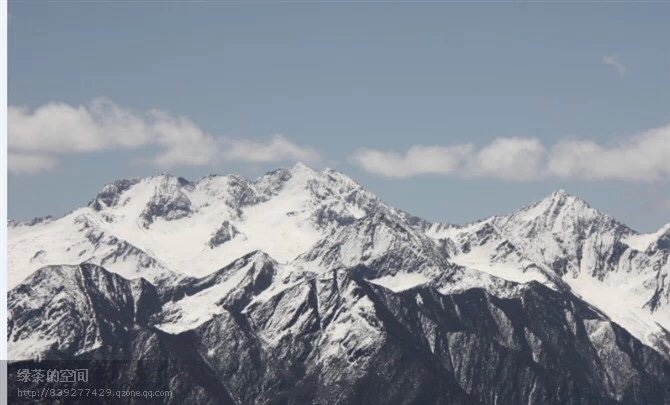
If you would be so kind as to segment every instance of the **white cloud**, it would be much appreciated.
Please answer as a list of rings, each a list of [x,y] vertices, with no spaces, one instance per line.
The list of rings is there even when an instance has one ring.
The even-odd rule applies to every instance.
[[[469,165],[465,169],[464,175],[468,174],[480,177],[491,177],[513,181],[524,181],[537,179],[541,174],[542,162],[546,152],[544,146],[538,139],[530,138],[509,137],[507,138],[498,138],[478,151],[469,161]]]
[[[464,159],[471,154],[474,147],[468,144],[447,147],[443,146],[424,146],[420,145],[412,146],[403,156],[397,153],[381,151],[370,149],[360,149],[354,152],[352,159],[358,165],[369,172],[386,177],[404,178],[424,174],[431,174],[450,175],[455,173],[463,163]]]
[[[164,152],[153,158],[153,162],[160,167],[187,166],[204,166],[214,162],[218,154],[218,140],[212,136],[204,132],[195,124],[187,118],[173,116],[168,113],[153,109],[149,114],[152,124],[152,131],[155,135],[158,144],[164,147]]]
[[[271,162],[281,160],[296,160],[306,162],[317,162],[321,157],[319,153],[316,149],[295,144],[283,135],[277,134],[265,141],[247,140],[224,140],[223,145],[224,155],[228,158],[234,160],[243,160],[253,162]]]
[[[397,178],[405,178],[426,174],[449,175],[459,177],[489,177],[513,181],[531,180],[537,177],[544,151],[544,146],[536,139],[512,137],[508,138],[497,138],[490,144],[482,148],[478,149],[471,143],[448,146],[430,146],[416,145],[411,147],[405,154],[369,149],[360,149],[353,154],[353,162],[368,172],[386,177]]]
[[[72,106],[62,103],[49,103],[31,111],[26,108],[8,106],[9,149],[24,152],[34,152],[58,154],[91,152],[118,147],[136,147],[146,144],[153,136],[148,122],[142,117],[122,109],[106,99],[96,99],[86,106]]]
[[[404,178],[427,174],[437,174],[465,178],[482,177],[499,179],[507,181],[528,181],[551,178],[592,181],[599,180],[613,180],[649,182],[670,180],[670,125],[623,138],[610,145],[602,145],[590,140],[571,140],[561,141],[549,147],[536,138],[503,137],[479,148],[471,144],[464,144],[449,146],[412,146],[405,154],[371,149],[359,149],[353,156],[353,162],[367,172],[390,178]]]
[[[137,149],[149,146],[158,147],[159,153],[145,160],[161,168],[180,166],[201,166],[220,163],[222,159],[255,162],[268,162],[292,159],[314,161],[318,159],[318,154],[314,149],[297,145],[285,137],[277,135],[266,141],[251,141],[211,136],[187,118],[156,109],[145,112],[136,112],[121,107],[109,100],[100,97],[86,105],[74,106],[64,103],[49,103],[32,110],[22,107],[8,106],[9,142],[8,149],[13,158],[9,160],[9,170],[15,173],[31,173],[52,169],[57,166],[59,157],[66,155],[118,149]]]
[[[670,125],[638,134],[618,139],[616,143],[608,146],[601,145],[589,140],[571,140],[560,142],[553,147],[548,162],[548,174],[563,178],[590,180],[604,180],[608,179],[634,181],[665,181],[670,180]]]
[[[603,57],[602,62],[606,65],[610,66],[615,69],[620,76],[624,76],[626,74],[627,70],[626,66],[621,63],[618,59],[613,56],[607,56]]]

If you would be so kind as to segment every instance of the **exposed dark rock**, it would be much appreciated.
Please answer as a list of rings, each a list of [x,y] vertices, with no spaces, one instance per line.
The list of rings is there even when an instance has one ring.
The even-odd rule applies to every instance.
[[[92,265],[40,269],[29,281],[10,291],[9,344],[18,335],[40,331],[59,341],[42,360],[105,360],[86,363],[92,375],[114,388],[172,389],[174,398],[159,403],[188,403],[291,404],[413,403],[430,404],[560,403],[565,404],[666,404],[670,402],[670,362],[578,299],[531,281],[504,299],[478,288],[445,295],[430,287],[419,287],[397,293],[365,281],[365,271],[336,271],[323,278],[305,280],[259,302],[251,298],[270,286],[275,264],[265,255],[255,252],[209,277],[188,282],[181,294],[194,294],[227,281],[235,271],[255,262],[222,313],[193,330],[174,335],[165,334],[146,321],[159,311],[158,292],[145,281],[128,281]],[[10,377],[20,368],[45,366],[50,363],[11,363]],[[102,339],[103,345],[88,345],[92,333]],[[22,386],[10,378],[12,391]],[[42,302],[40,307],[24,306],[30,302]],[[38,300],[51,295],[59,299]]]
[[[115,206],[120,202],[120,198],[123,193],[139,182],[139,179],[121,179],[109,184],[107,184],[89,204],[89,206],[97,211],[99,211],[105,208]]]
[[[225,219],[222,224],[216,231],[212,237],[208,242],[208,246],[211,248],[214,248],[223,244],[231,240],[239,235],[243,237],[245,236],[229,221]]]

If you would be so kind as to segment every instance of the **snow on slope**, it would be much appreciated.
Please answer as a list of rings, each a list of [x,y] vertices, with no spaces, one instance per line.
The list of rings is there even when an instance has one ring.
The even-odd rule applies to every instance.
[[[581,264],[581,250],[584,244],[605,245],[605,248],[611,247],[618,238],[635,232],[606,215],[591,207],[584,201],[563,191],[559,190],[541,201],[521,209],[510,215],[490,218],[489,221],[510,241],[524,251],[527,256],[536,263],[543,263],[553,268],[557,273],[578,272]]]
[[[526,271],[525,273],[521,267],[512,262],[495,263],[490,261],[490,257],[494,255],[491,246],[486,247],[451,257],[451,261],[459,265],[481,271],[500,278],[510,281],[522,283],[528,282],[533,280],[545,283],[548,282],[547,277],[537,271]]]
[[[95,265],[84,264],[73,266],[53,266],[45,267],[31,275],[28,281],[11,291],[8,303],[8,315],[11,320],[8,333],[9,353],[11,359],[23,359],[50,352],[73,354],[81,354],[103,346],[105,341],[117,338],[125,332],[124,323],[133,319],[134,306],[133,283],[117,275],[105,271]],[[77,331],[84,324],[84,336],[78,335]]]
[[[158,187],[155,179],[144,180],[124,194],[125,206],[107,208],[101,212],[112,217],[111,226],[122,238],[127,239],[148,252],[155,252],[172,268],[178,268],[191,275],[202,276],[252,251],[263,250],[278,261],[286,263],[307,250],[327,233],[338,221],[353,220],[364,215],[374,197],[352,182],[347,182],[330,171],[317,172],[299,163],[291,169],[272,172],[253,182],[237,177],[222,176],[206,178],[193,185],[175,187],[190,200],[193,214],[176,220],[156,219],[147,227],[137,220],[145,209],[146,203]],[[226,221],[235,226],[240,235],[214,248],[208,244],[219,227]],[[360,200],[348,200],[353,195]]]
[[[420,285],[427,284],[430,280],[425,275],[416,273],[396,273],[398,274],[385,276],[375,279],[368,280],[373,283],[389,289],[395,292],[398,292],[410,289]]]
[[[631,234],[621,240],[632,248],[641,252],[645,251],[655,242],[663,235],[670,232],[670,222],[657,231],[652,233],[642,234]]]
[[[379,278],[385,276],[392,276],[399,272],[420,273],[425,277],[433,277],[449,271],[450,265],[441,249],[420,231],[413,228],[400,219],[381,212],[377,212],[335,229],[315,245],[306,253],[298,257],[294,263],[298,267],[308,271],[320,273],[335,269],[350,268],[362,265],[366,266],[366,278]]]
[[[637,286],[641,284],[633,280],[624,280],[620,283],[606,283],[600,282],[585,274],[580,274],[577,278],[568,277],[566,280],[575,294],[597,308],[618,324],[649,346],[654,347],[660,343],[666,353],[670,353],[670,342],[665,341],[664,337],[670,329],[670,311],[666,308],[651,314],[642,308],[644,304],[644,299],[640,292],[629,286]]]
[[[457,264],[515,282],[539,281],[550,287],[560,286],[567,287],[648,344],[656,342],[670,330],[670,306],[667,287],[663,280],[670,278],[669,252],[660,247],[644,254],[648,248],[667,232],[666,226],[654,234],[640,235],[606,215],[592,208],[582,200],[559,190],[538,203],[532,204],[507,216],[493,217],[461,227],[433,225],[425,233],[449,246],[450,260]],[[661,344],[666,352],[668,342]],[[466,277],[463,282],[471,283]]]
[[[159,282],[166,279],[179,278],[180,273],[171,269],[155,257],[125,241],[115,236],[114,232],[109,230],[94,212],[88,208],[81,208],[64,217],[31,226],[17,224],[9,229],[8,248],[8,285],[10,289],[17,285],[35,271],[47,265],[77,265],[84,262],[88,262],[100,265],[129,279],[143,277],[153,282]]]
[[[459,265],[481,271],[506,280],[523,283],[533,280],[552,286],[546,271],[542,271],[536,264],[528,259],[513,245],[506,240],[495,227],[488,222],[470,224],[460,228],[451,228],[446,232],[432,235],[436,237],[448,238],[454,244],[449,252],[451,261]]]
[[[663,280],[670,279],[670,262],[665,244],[657,243],[670,229],[668,225],[654,234],[640,235],[561,190],[510,215],[494,217],[464,226],[430,224],[388,206],[347,177],[331,170],[315,171],[299,163],[291,169],[279,169],[253,181],[237,176],[208,176],[194,183],[167,174],[138,180],[121,180],[106,186],[90,204],[62,218],[9,226],[10,288],[46,264],[97,263],[127,278],[145,277],[153,282],[187,276],[204,277],[254,251],[264,251],[277,261],[278,274],[271,286],[249,298],[257,304],[289,288],[310,272],[349,268],[362,264],[374,267],[365,277],[396,292],[433,281],[445,292],[480,286],[501,294],[516,284],[537,281],[557,290],[570,288],[647,342],[658,331],[655,322],[670,330],[670,296]],[[251,266],[217,280],[216,287],[201,289],[169,304],[171,317],[164,320],[163,329],[171,332],[187,330],[202,324],[222,310],[221,303],[244,284]],[[625,303],[605,301],[597,285],[607,291],[606,297],[620,295]]]
[[[182,269],[190,275],[199,276],[207,274],[241,256],[255,250],[264,250],[281,261],[288,261],[317,241],[321,235],[308,220],[307,204],[309,196],[301,192],[300,183],[306,179],[293,178],[273,199],[243,208],[238,216],[228,205],[208,203],[206,197],[199,195],[197,187],[190,193],[190,197],[197,211],[196,215],[171,221],[160,219],[151,224],[150,229],[146,229],[137,219],[143,210],[150,187],[139,188],[138,192],[143,194],[130,196],[132,210],[120,210],[121,214],[116,214],[119,210],[110,210],[114,214],[113,228],[121,237],[133,240],[141,248],[150,252],[160,252],[160,256],[170,267]],[[225,220],[233,224],[245,236],[236,238],[212,249],[207,243],[216,230]],[[301,213],[292,216],[286,215],[294,210]]]
[[[179,296],[171,300],[164,305],[162,318],[157,327],[165,332],[174,334],[193,329],[208,321],[218,314],[223,313],[226,305],[226,299],[252,284],[258,284],[259,279],[266,278],[265,288],[272,286],[276,289],[282,282],[272,283],[275,275],[284,273],[279,264],[263,252],[254,252],[235,261],[225,268],[208,276],[196,281],[188,281],[186,285],[178,287]],[[265,291],[256,291],[257,294]]]
[[[315,171],[300,163],[289,169],[280,169],[253,181],[237,176],[208,176],[193,184],[175,176],[163,175],[137,180],[123,180],[107,185],[89,205],[63,218],[32,225],[17,225],[9,228],[11,276],[13,286],[44,264],[78,263],[85,260],[94,261],[108,254],[108,247],[89,246],[85,233],[75,222],[81,216],[110,238],[126,241],[150,257],[159,258],[163,267],[196,277],[205,275],[254,250],[263,250],[281,262],[288,262],[307,250],[334,228],[377,210],[387,211],[390,215],[401,216],[399,212],[387,206],[347,177],[331,170]],[[142,275],[129,264],[124,269],[122,259],[109,268],[127,277]],[[236,230],[231,237],[216,238],[218,233],[232,227]]]

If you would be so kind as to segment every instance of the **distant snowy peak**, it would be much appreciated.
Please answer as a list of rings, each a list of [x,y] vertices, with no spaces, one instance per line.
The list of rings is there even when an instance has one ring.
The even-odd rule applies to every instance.
[[[258,203],[261,199],[251,181],[242,176],[234,175],[210,175],[199,180],[195,185],[195,192],[200,195],[203,200],[205,200],[204,204],[211,204],[222,203],[236,210],[242,207]]]
[[[588,205],[584,200],[572,195],[561,189],[553,193],[544,199],[519,210],[511,215],[493,218],[492,222],[500,228],[513,230],[516,234],[521,232],[521,236],[530,237],[538,233],[547,232],[558,234],[572,234],[581,237],[593,232],[611,231],[623,234],[633,232],[631,230],[608,215],[597,210]]]
[[[528,205],[510,214],[491,217],[487,219],[470,223],[462,226],[444,223],[432,223],[426,230],[426,234],[434,239],[446,239],[461,238],[474,232],[479,239],[497,234],[505,235],[510,234],[523,238],[528,238],[543,234],[569,234],[573,233],[581,237],[586,233],[611,230],[615,229],[623,233],[634,232],[607,215],[591,207],[583,200],[560,189],[540,201]]]
[[[184,189],[189,190],[193,190],[193,185],[184,179],[170,176],[161,177],[150,200],[146,205],[141,215],[144,227],[149,227],[157,218],[161,218],[167,221],[175,220],[186,217],[192,214],[194,210],[193,204]]]
[[[141,274],[153,282],[164,272],[159,268],[172,269],[193,276],[205,275],[252,251],[264,250],[283,263],[287,263],[304,253],[332,231],[373,213],[382,213],[402,223],[411,224],[414,218],[385,204],[348,177],[331,169],[315,171],[300,163],[291,168],[275,170],[253,181],[237,175],[212,175],[193,182],[169,174],[137,179],[118,180],[105,186],[88,206],[62,218],[14,225],[11,230],[12,242],[20,243],[21,248],[14,247],[9,255],[18,281],[41,266],[51,264],[72,264],[87,260],[107,265],[111,270],[123,275]],[[146,261],[147,257],[157,258],[161,263]],[[91,229],[82,230],[82,222]],[[82,214],[85,221],[77,220]]]
[[[300,164],[271,172],[254,180],[235,175],[205,177],[196,182],[169,175],[117,181],[106,185],[87,207],[81,208],[63,217],[13,224],[9,231],[10,282],[13,287],[46,265],[94,263],[127,279],[143,277],[167,295],[159,326],[169,334],[197,328],[222,314],[232,306],[261,305],[306,289],[293,287],[299,282],[320,279],[338,270],[357,280],[364,279],[398,292],[428,284],[448,294],[482,287],[500,297],[520,285],[538,282],[561,294],[574,292],[644,340],[661,332],[652,328],[655,322],[669,329],[670,309],[670,225],[653,234],[640,235],[579,199],[561,190],[510,215],[493,217],[466,225],[432,224],[387,205],[344,174],[328,169],[317,171]]]
[[[92,209],[102,213],[113,222],[115,217],[126,217],[137,214],[144,227],[148,228],[158,219],[169,221],[178,220],[190,216],[199,210],[212,206],[225,206],[232,217],[242,218],[244,208],[265,203],[282,195],[294,199],[294,211],[301,208],[312,209],[312,219],[317,226],[337,225],[365,215],[368,211],[379,208],[383,205],[377,198],[347,176],[330,169],[316,171],[299,163],[288,169],[279,169],[268,173],[253,181],[237,175],[210,175],[194,183],[179,177],[168,175],[155,176],[141,179],[125,179],[116,181],[105,186],[89,204]],[[388,205],[382,209],[393,210]]]
[[[133,207],[140,210],[139,219],[146,229],[158,218],[166,220],[174,220],[190,215],[193,211],[193,206],[185,191],[192,191],[195,186],[183,178],[164,174],[141,179],[123,179],[107,184],[89,204],[90,208],[101,213],[110,222],[114,220],[114,214],[126,214],[128,210],[134,211]]]
[[[120,179],[104,186],[102,190],[98,194],[89,204],[89,206],[97,211],[100,211],[106,208],[115,206],[119,204],[122,194],[140,181],[139,179]]]
[[[636,232],[605,214],[591,207],[584,201],[563,191],[559,190],[541,201],[521,209],[508,216],[492,217],[488,221],[495,226],[506,239],[525,252],[526,256],[537,263],[545,264],[558,274],[570,273],[575,275],[582,270],[592,272],[598,267],[598,271],[606,271],[611,257],[618,252],[621,239]]]

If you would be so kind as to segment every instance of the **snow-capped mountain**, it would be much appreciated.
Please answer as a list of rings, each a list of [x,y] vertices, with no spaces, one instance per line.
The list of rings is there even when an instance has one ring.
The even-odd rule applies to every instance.
[[[670,289],[667,282],[670,272],[669,249],[663,246],[663,238],[667,231],[666,227],[653,234],[641,235],[605,214],[594,209],[580,199],[561,190],[536,203],[532,204],[506,216],[496,216],[462,227],[432,225],[427,232],[433,239],[453,241],[452,262],[476,269],[513,281],[524,282],[535,280],[557,289],[567,286],[570,291],[598,308],[643,341],[669,354],[670,347],[665,339],[670,329]]]
[[[10,287],[15,286],[32,272],[47,264],[74,264],[89,262],[101,265],[128,278],[143,277],[152,282],[181,276],[201,276],[220,268],[243,255],[256,250],[262,250],[281,262],[287,262],[304,253],[333,229],[378,211],[410,223],[419,221],[388,206],[346,176],[331,170],[318,172],[298,163],[290,169],[280,169],[253,181],[237,176],[208,176],[195,183],[174,176],[164,175],[141,179],[122,180],[106,185],[87,207],[80,208],[61,218],[23,224],[17,223],[10,224]]]
[[[153,377],[184,393],[180,400],[217,403],[350,403],[355,402],[446,403],[670,403],[670,224],[651,234],[640,234],[562,190],[509,215],[496,216],[462,226],[429,223],[387,205],[347,176],[332,170],[315,171],[299,163],[292,168],[276,170],[253,181],[236,175],[206,177],[196,182],[168,175],[108,183],[88,205],[62,217],[10,223],[9,230],[9,346],[11,359],[162,358],[171,374]],[[199,387],[195,392],[185,391],[184,380]],[[178,371],[178,362],[189,363],[188,372]],[[106,375],[112,365],[100,365],[99,373]],[[184,350],[177,358],[170,348],[177,346]],[[131,379],[128,370],[115,371]]]

